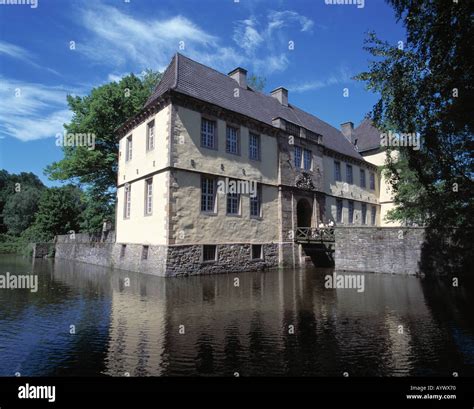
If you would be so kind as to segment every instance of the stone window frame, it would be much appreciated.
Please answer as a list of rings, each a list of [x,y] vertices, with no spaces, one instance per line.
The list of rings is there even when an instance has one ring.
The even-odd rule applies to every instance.
[[[367,204],[365,203],[361,203],[361,224],[363,225],[367,225]]]
[[[262,244],[251,244],[250,253],[250,260],[255,261],[262,261],[265,259],[264,252],[264,245]],[[259,246],[260,248],[260,253],[259,257],[254,257],[254,248],[256,247]]]
[[[241,156],[241,131],[240,126],[235,124],[226,122],[225,147],[225,152],[229,154],[237,156]],[[228,133],[229,129],[232,129],[236,131],[236,142],[235,140],[236,147],[236,151],[234,152],[229,149],[228,144]]]
[[[214,263],[218,261],[218,246],[214,244],[214,245],[203,244],[201,250],[201,263]],[[214,258],[212,259],[205,259],[206,250],[206,246],[208,249],[212,247],[214,248]]]
[[[302,169],[303,151],[303,147],[302,147],[299,145],[294,145],[293,154],[294,155],[293,162],[296,168],[298,169]],[[299,151],[299,159],[297,162],[297,151]]]
[[[370,181],[370,190],[375,190],[376,181],[375,180],[375,174],[374,172],[370,172],[370,177],[369,175]]]
[[[148,260],[149,250],[149,245],[142,245],[142,249],[141,260]]]
[[[231,193],[226,193],[226,216],[237,217],[241,217],[242,213],[242,203],[241,194],[239,193],[235,193],[229,194]],[[237,212],[235,213],[229,213],[229,199],[237,199]],[[231,180],[235,180],[237,184],[238,180],[236,179],[228,179]]]
[[[148,121],[146,127],[146,152],[149,152],[154,150],[155,146],[156,132],[155,119],[151,119],[153,120]],[[150,137],[150,130],[153,130],[153,134],[151,138]],[[152,143],[149,142],[152,141]]]
[[[361,188],[365,188],[367,187],[366,180],[366,174],[365,169],[360,168],[360,186]]]
[[[153,177],[149,177],[151,178],[146,178],[144,181],[145,186],[144,195],[144,216],[151,216],[153,213]],[[149,211],[148,201],[152,202],[151,203]],[[151,194],[149,194],[149,186],[151,186]]]
[[[312,171],[313,169],[313,154],[312,150],[307,148],[303,148],[302,161],[303,159],[303,169],[307,171]],[[306,161],[307,157],[306,155],[309,151],[309,167],[306,167]]]
[[[376,225],[376,221],[377,209],[375,205],[372,205],[371,208],[371,225],[374,226]]]
[[[212,117],[208,115],[201,115],[200,134],[200,147],[203,148],[213,150],[218,150],[218,119],[214,117]],[[204,144],[203,143],[203,122],[206,121],[210,122],[214,124],[214,131],[213,146],[208,146]]]
[[[201,214],[210,215],[217,215],[217,202],[218,198],[217,191],[217,178],[214,176],[204,174],[200,174],[200,198],[201,196],[200,203],[200,210]],[[212,180],[213,184],[213,210],[203,210],[203,179],[205,179]],[[210,193],[206,193],[207,196]]]
[[[353,166],[350,164],[346,163],[346,182],[349,184],[353,184]]]
[[[121,244],[120,253],[120,259],[123,259],[125,256],[126,249],[127,245],[125,244]]]

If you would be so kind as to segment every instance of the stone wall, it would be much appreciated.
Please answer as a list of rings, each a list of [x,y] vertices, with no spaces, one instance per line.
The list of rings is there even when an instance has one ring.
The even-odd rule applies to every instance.
[[[425,228],[383,227],[384,228],[371,227],[339,227],[335,228],[335,266],[336,270],[399,274],[418,274],[420,270],[419,264],[421,257],[421,250],[425,235]]]

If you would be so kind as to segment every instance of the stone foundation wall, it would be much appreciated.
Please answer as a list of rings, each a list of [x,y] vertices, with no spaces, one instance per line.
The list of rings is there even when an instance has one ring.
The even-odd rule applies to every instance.
[[[425,228],[385,227],[380,228],[372,227],[339,227],[335,228],[335,270],[355,271],[412,275],[420,272],[419,264],[421,257],[421,249],[424,241],[425,233]]]

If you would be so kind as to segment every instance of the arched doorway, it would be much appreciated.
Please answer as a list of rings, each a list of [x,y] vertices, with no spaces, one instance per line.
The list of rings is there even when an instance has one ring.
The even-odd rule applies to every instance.
[[[308,200],[304,199],[300,199],[297,203],[297,227],[311,227],[312,211],[312,207]]]

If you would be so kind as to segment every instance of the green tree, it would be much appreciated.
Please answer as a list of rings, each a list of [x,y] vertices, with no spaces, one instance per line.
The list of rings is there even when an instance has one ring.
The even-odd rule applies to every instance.
[[[66,234],[71,231],[78,232],[80,229],[81,219],[85,206],[82,200],[82,191],[74,185],[68,185],[63,187],[56,187],[50,188],[44,191],[39,202],[36,220],[28,233],[30,238],[34,238],[32,232],[36,232],[44,239],[53,239],[55,235]]]
[[[101,206],[112,210],[109,216],[113,219],[113,205],[115,198],[115,188],[117,179],[118,157],[118,142],[115,130],[125,121],[139,112],[161,77],[161,73],[148,70],[138,77],[132,74],[122,78],[119,82],[112,82],[93,89],[90,94],[84,97],[76,97],[68,96],[68,103],[73,115],[71,122],[65,125],[66,133],[71,134],[93,134],[95,138],[95,145],[93,150],[86,146],[63,146],[64,158],[48,166],[44,172],[53,180],[67,181],[85,185],[88,191]]]
[[[395,186],[395,199],[400,206],[391,216],[403,221],[422,214],[427,227],[438,230],[441,242],[463,247],[472,241],[462,233],[472,234],[473,222],[473,141],[474,117],[471,110],[474,105],[473,96],[474,55],[473,42],[474,35],[472,22],[473,2],[435,0],[431,1],[387,0],[394,8],[397,19],[403,22],[407,35],[406,41],[392,45],[379,39],[374,33],[370,33],[366,42],[366,48],[374,58],[367,72],[360,74],[357,78],[366,82],[367,88],[380,94],[380,99],[373,108],[372,119],[379,129],[407,133],[420,133],[422,149],[399,148],[402,166],[387,155],[387,169]]]
[[[36,212],[38,208],[38,203],[41,196],[41,190],[34,187],[26,186],[21,190],[13,194],[9,195],[3,210],[3,219],[9,234],[15,235],[19,235],[31,225],[34,221]]]

